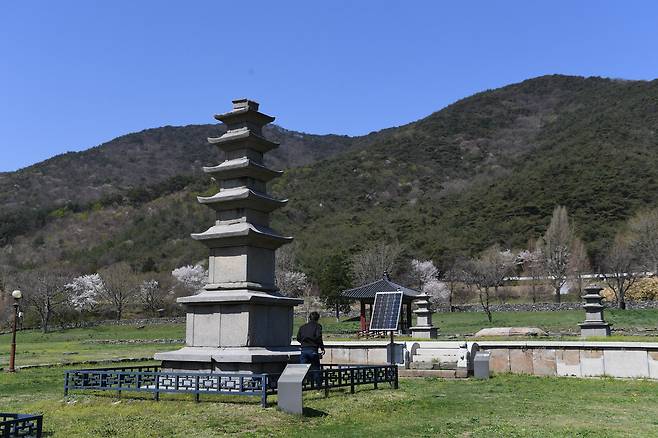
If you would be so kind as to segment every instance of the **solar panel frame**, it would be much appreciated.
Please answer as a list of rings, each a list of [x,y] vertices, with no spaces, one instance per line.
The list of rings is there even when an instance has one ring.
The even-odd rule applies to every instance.
[[[402,291],[396,291],[392,292],[377,292],[374,299],[372,316],[370,323],[370,331],[396,331],[399,324],[403,293]]]

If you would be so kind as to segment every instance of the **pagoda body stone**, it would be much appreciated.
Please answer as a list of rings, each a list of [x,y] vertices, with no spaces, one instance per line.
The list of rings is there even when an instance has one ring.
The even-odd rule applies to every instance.
[[[418,308],[414,311],[416,318],[416,325],[410,329],[413,338],[422,338],[431,339],[436,338],[438,329],[432,325],[432,316],[433,312],[431,309],[431,304],[429,300],[430,296],[426,293],[422,292],[418,297],[416,304]]]
[[[604,307],[602,303],[603,298],[600,294],[600,291],[604,288],[594,285],[590,285],[585,288],[585,295],[581,296],[585,300],[583,307],[586,313],[586,319],[583,323],[579,323],[581,330],[581,337],[609,336],[611,331],[611,324],[604,322],[603,311]]]
[[[283,172],[268,169],[264,164],[263,155],[279,145],[264,138],[262,128],[275,119],[258,111],[258,103],[245,99],[233,100],[233,110],[214,117],[226,124],[227,130],[221,137],[207,139],[211,143],[216,145],[225,153],[225,161],[215,166],[202,168],[219,182],[219,191],[212,196],[197,197],[199,202],[216,210],[216,223],[204,232],[192,234],[192,238],[205,244],[210,249],[208,282],[201,293],[177,299],[186,307],[186,346],[180,350],[155,354],[165,370],[204,371],[282,372],[286,364],[298,360],[299,349],[291,346],[293,326],[293,307],[304,301],[285,297],[279,292],[275,284],[275,251],[282,245],[290,242],[293,238],[280,235],[269,227],[269,215],[288,201],[275,199],[267,193],[266,183]]]

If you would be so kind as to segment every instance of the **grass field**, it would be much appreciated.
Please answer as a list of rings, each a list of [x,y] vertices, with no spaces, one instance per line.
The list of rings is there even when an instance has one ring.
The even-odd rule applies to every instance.
[[[14,374],[0,373],[0,404],[2,410],[44,414],[45,429],[51,437],[208,437],[230,434],[249,436],[339,436],[380,437],[399,436],[512,437],[614,437],[618,436],[655,437],[658,430],[658,382],[602,379],[549,378],[503,375],[484,381],[473,380],[401,379],[399,390],[362,388],[354,395],[334,389],[326,399],[319,393],[305,393],[305,417],[284,415],[274,407],[260,408],[257,398],[202,397],[201,403],[193,403],[191,396],[163,396],[160,403],[125,392],[120,399],[109,393],[94,395],[75,393],[65,400],[62,393],[63,368],[40,368],[20,371]],[[277,397],[271,397],[273,407]]]
[[[184,324],[153,324],[141,328],[134,326],[100,326],[82,329],[59,330],[44,334],[34,330],[20,331],[17,338],[17,365],[51,364],[101,360],[150,357],[156,352],[179,348],[180,343],[159,343],[158,340],[182,340],[184,336]],[[484,327],[492,326],[536,326],[549,331],[572,331],[574,335],[578,334],[577,323],[583,321],[583,311],[563,311],[559,312],[502,312],[494,314],[494,324],[489,324],[484,313],[439,313],[434,316],[435,325],[439,327],[442,337],[473,333]],[[606,318],[614,324],[614,328],[633,329],[656,329],[658,325],[658,310],[609,310]],[[358,329],[358,320],[343,320],[338,322],[333,318],[323,318],[322,322],[327,339],[346,339]],[[0,335],[0,366],[6,366],[9,357],[10,334]],[[608,340],[649,341],[658,341],[658,336],[619,337],[615,336]],[[302,323],[301,319],[296,319],[295,327]],[[119,343],[107,344],[106,341],[119,341]],[[580,339],[576,336],[567,339]]]

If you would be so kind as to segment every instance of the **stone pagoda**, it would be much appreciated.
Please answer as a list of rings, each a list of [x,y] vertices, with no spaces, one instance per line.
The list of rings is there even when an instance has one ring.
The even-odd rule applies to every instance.
[[[199,202],[216,210],[216,223],[203,233],[192,234],[192,238],[205,244],[210,249],[208,283],[200,294],[177,299],[186,307],[186,346],[180,350],[155,354],[155,358],[162,361],[162,369],[210,372],[214,371],[281,372],[287,363],[298,359],[299,349],[291,346],[293,330],[293,307],[304,301],[281,296],[275,284],[275,250],[293,238],[284,237],[269,227],[269,214],[284,205],[288,200],[278,200],[267,194],[267,182],[281,175],[281,171],[272,170],[264,165],[263,155],[279,146],[263,137],[263,127],[275,119],[258,111],[258,103],[245,99],[233,100],[233,110],[214,118],[226,124],[227,130],[221,137],[207,139],[225,153],[225,161],[216,166],[203,168],[204,172],[218,179],[220,188],[214,196],[198,197]]]
[[[579,323],[581,330],[581,337],[605,336],[609,336],[611,331],[611,324],[604,322],[603,311],[604,307],[602,303],[603,298],[600,294],[600,290],[604,289],[596,285],[588,285],[585,289],[585,293],[582,297],[585,301],[583,307],[586,313],[586,319],[583,323]]]
[[[423,292],[417,296],[417,302],[416,300],[417,309],[413,312],[416,316],[416,325],[411,328],[411,334],[413,338],[422,338],[433,339],[437,337],[437,328],[432,325],[432,316],[433,312],[431,309],[430,297],[427,293]]]

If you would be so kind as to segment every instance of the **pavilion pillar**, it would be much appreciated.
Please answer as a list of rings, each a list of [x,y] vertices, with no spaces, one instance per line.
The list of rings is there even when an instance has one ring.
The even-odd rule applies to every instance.
[[[412,317],[411,302],[408,302],[406,305],[406,323],[405,330],[409,330],[411,328],[412,324]]]
[[[360,301],[360,328],[361,332],[365,332],[367,330],[366,323],[366,305],[364,301]]]

